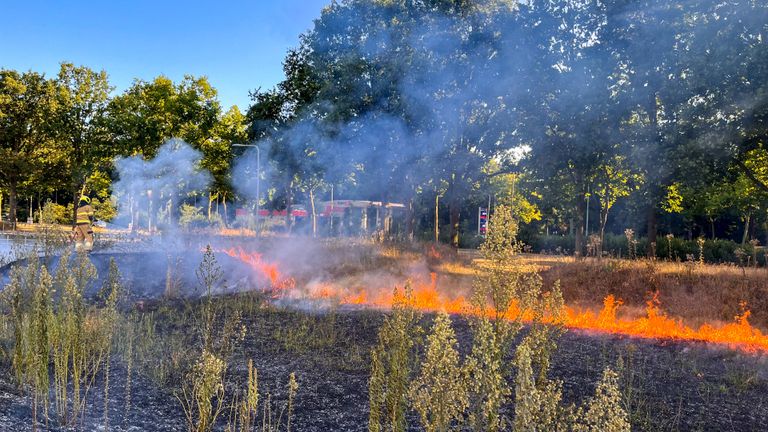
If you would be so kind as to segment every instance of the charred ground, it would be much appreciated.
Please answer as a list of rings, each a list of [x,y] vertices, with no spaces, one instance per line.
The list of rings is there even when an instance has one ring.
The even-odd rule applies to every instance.
[[[262,423],[268,406],[274,423],[286,411],[288,374],[295,373],[299,384],[292,420],[293,431],[366,431],[371,348],[376,344],[378,330],[387,312],[344,305],[329,305],[328,301],[284,298],[276,300],[271,292],[252,291],[241,293],[223,293],[212,300],[223,315],[240,312],[245,333],[227,357],[226,393],[229,400],[243,387],[249,359],[258,371],[260,399],[258,425]],[[765,356],[702,343],[650,340],[569,330],[559,338],[550,376],[563,381],[565,403],[579,403],[592,394],[602,369],[611,365],[620,373],[623,398],[634,430],[763,430],[768,428],[768,376]],[[111,361],[108,422],[111,430],[186,430],[185,416],[177,397],[200,339],[196,324],[205,299],[163,296],[168,281],[163,276],[148,290],[147,277],[125,275],[124,282],[132,297],[123,307],[124,322]],[[389,274],[393,280],[414,271],[434,271],[457,288],[471,280],[467,258],[428,257],[423,263],[418,251],[357,245],[336,256],[337,264],[323,271],[323,277],[360,283],[376,275]],[[545,279],[558,274],[563,280],[565,297],[585,303],[591,298],[602,298],[604,280],[619,281],[617,290],[638,285],[635,273],[626,271],[627,264],[590,263],[595,271],[577,287],[573,278],[563,277],[586,264],[563,259],[538,257],[527,262],[544,270]],[[31,397],[13,382],[7,344],[3,350],[0,384],[0,430],[32,430]],[[104,376],[100,375],[91,391],[82,421],[75,428],[93,430],[104,426]],[[101,274],[110,258],[122,259],[125,265],[167,260],[165,254],[92,255],[92,259]],[[264,283],[242,277],[240,263],[217,254],[232,286]],[[466,317],[452,315],[461,353],[466,354],[472,345],[472,335]],[[311,285],[317,278],[296,270],[296,285]],[[194,279],[173,279],[190,292],[197,292]],[[672,296],[675,285],[661,281],[660,289]],[[428,313],[421,318],[421,326],[428,328],[434,316]],[[131,353],[126,352],[126,332],[133,335]],[[418,430],[415,414],[411,413],[411,430]],[[226,427],[225,412],[217,425],[221,431]],[[641,294],[636,302],[627,301],[638,306],[646,299]],[[670,281],[688,277],[670,273]],[[510,418],[515,406],[504,407]],[[702,284],[693,289],[709,292]]]

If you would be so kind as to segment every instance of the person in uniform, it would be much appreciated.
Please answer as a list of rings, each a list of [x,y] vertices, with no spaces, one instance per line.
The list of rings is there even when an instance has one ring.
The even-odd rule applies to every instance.
[[[77,218],[75,227],[73,228],[74,232],[75,247],[76,251],[83,251],[90,252],[93,248],[93,232],[92,227],[94,211],[90,204],[90,197],[83,195],[80,200],[77,211]]]

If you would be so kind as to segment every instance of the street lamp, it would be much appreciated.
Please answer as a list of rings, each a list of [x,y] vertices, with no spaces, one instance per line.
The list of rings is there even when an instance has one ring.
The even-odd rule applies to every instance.
[[[257,152],[257,164],[256,199],[256,230],[258,235],[259,224],[258,224],[260,213],[259,215],[260,209],[260,149],[258,145],[252,144],[232,144],[232,147],[244,147],[255,148]]]

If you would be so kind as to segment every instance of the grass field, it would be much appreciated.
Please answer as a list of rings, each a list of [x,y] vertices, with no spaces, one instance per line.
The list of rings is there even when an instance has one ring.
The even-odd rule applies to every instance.
[[[112,430],[198,430],[201,413],[217,417],[204,428],[238,430],[247,422],[253,430],[288,430],[306,431],[365,430],[368,423],[371,353],[388,310],[345,300],[365,287],[370,299],[410,280],[417,286],[435,287],[438,300],[471,294],[475,273],[489,265],[470,253],[423,247],[380,246],[362,242],[327,242],[286,245],[279,239],[259,245],[259,266],[275,265],[277,284],[260,276],[258,268],[226,253],[216,253],[216,266],[206,268],[199,253],[140,255],[130,253],[94,254],[87,258],[97,272],[84,292],[82,332],[90,332],[87,322],[107,324],[111,330],[93,333],[93,343],[80,340],[94,371],[81,385],[82,406],[75,406],[71,369],[65,406],[72,428],[86,430],[107,427]],[[632,337],[582,329],[569,331],[558,338],[548,377],[562,381],[563,402],[579,404],[589,399],[604,367],[613,367],[618,374],[621,403],[634,430],[765,430],[768,426],[766,356],[705,342]],[[642,316],[655,292],[661,307],[670,316],[691,325],[728,323],[746,307],[753,311],[749,321],[758,329],[767,328],[763,299],[768,272],[762,269],[624,260],[578,260],[554,256],[520,255],[507,265],[526,273],[540,271],[546,288],[559,279],[565,303],[570,307],[599,310],[608,294],[624,300],[619,314],[630,318]],[[5,296],[3,306],[0,394],[0,430],[31,430],[34,417],[39,427],[57,429],[64,423],[52,400],[46,416],[35,373],[14,380],[14,313]],[[102,289],[109,280],[110,258],[120,267],[123,293],[112,322]],[[467,358],[473,346],[472,317],[456,314],[451,316],[460,358]],[[249,361],[257,372],[258,399],[253,407],[244,404],[249,395]],[[206,292],[205,280],[229,286],[212,297],[192,295]],[[406,411],[407,430],[422,430],[417,412]],[[433,324],[435,316],[428,307],[417,321],[425,331]],[[67,300],[52,295],[51,311],[63,311]],[[60,346],[50,341],[51,370],[61,353]],[[507,401],[500,410],[508,419],[514,417],[514,400]],[[29,366],[37,363],[34,350],[26,350]],[[514,360],[506,355],[506,364],[514,377]],[[159,270],[148,271],[150,261],[160,261]],[[49,293],[57,291],[55,270]],[[48,341],[56,337],[53,317]],[[215,361],[204,361],[206,352],[215,353]],[[169,284],[183,288],[169,296]],[[230,246],[228,239],[217,247],[222,250]],[[514,344],[529,331],[524,329]],[[25,301],[36,302],[30,294]]]

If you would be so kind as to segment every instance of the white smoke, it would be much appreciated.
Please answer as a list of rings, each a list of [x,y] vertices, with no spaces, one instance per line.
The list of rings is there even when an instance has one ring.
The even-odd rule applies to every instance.
[[[113,185],[114,194],[118,198],[119,210],[118,220],[145,227],[159,224],[172,225],[175,212],[181,202],[188,200],[195,194],[203,194],[208,191],[212,178],[209,172],[199,166],[203,155],[181,140],[171,139],[160,147],[155,157],[148,160],[140,156],[135,156],[115,159],[118,179]]]

